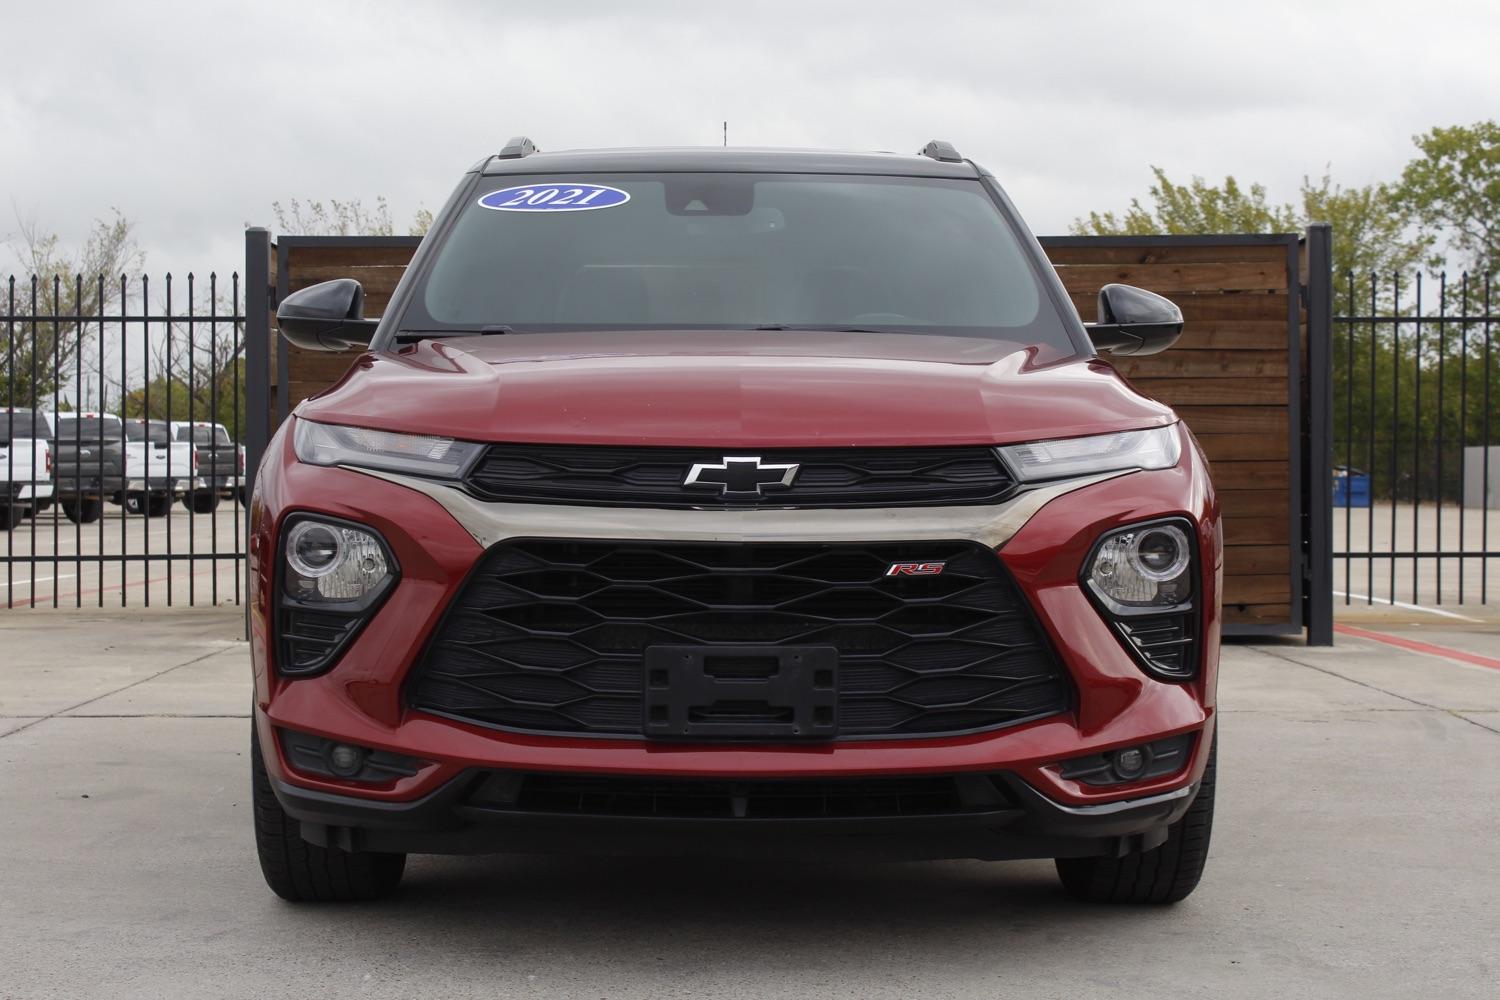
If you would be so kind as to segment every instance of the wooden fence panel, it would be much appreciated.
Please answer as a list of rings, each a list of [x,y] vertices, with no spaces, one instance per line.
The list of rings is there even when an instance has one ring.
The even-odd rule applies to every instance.
[[[1086,321],[1095,319],[1097,288],[1111,282],[1134,284],[1168,296],[1182,308],[1186,326],[1175,349],[1151,357],[1111,359],[1117,369],[1141,391],[1175,407],[1196,434],[1210,462],[1224,512],[1226,545],[1224,596],[1226,629],[1291,631],[1301,627],[1300,478],[1303,385],[1298,381],[1306,370],[1305,336],[1293,341],[1289,331],[1301,320],[1296,236],[1226,238],[1050,238],[1042,241],[1071,299]],[[365,288],[367,316],[381,315],[418,242],[407,238],[284,238],[278,245],[272,272],[278,296],[335,277],[355,277]],[[331,383],[348,367],[350,355],[300,351],[282,342],[273,344],[272,425],[301,400]]]

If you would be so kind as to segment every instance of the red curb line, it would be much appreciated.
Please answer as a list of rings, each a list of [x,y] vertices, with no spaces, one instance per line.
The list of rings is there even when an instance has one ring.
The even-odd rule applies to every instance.
[[[1340,633],[1371,640],[1407,650],[1496,670],[1500,670],[1500,659],[1478,655],[1447,647],[1341,624],[1335,624],[1334,630]]]

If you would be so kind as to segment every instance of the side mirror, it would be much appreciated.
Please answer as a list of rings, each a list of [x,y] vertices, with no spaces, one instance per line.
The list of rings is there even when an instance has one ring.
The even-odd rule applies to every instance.
[[[1183,327],[1182,313],[1174,303],[1162,296],[1140,288],[1121,284],[1109,284],[1102,287],[1098,295],[1099,322],[1085,325],[1097,350],[1124,356],[1155,354],[1170,348],[1180,337]]]
[[[363,317],[363,287],[354,279],[342,278],[316,284],[289,294],[278,306],[276,317],[279,329],[289,342],[303,349],[336,352],[369,345],[379,321]]]

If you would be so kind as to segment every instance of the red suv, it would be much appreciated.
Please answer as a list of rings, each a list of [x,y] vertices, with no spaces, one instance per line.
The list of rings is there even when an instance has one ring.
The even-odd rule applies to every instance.
[[[1121,285],[1101,289],[1097,324],[1081,323],[1052,267],[991,175],[938,141],[914,156],[733,149],[540,152],[520,138],[467,173],[414,257],[381,319],[365,319],[358,283],[334,280],[286,296],[276,313],[282,334],[302,348],[365,348],[337,384],[300,404],[269,445],[251,499],[255,828],[263,873],[275,893],[292,900],[368,899],[395,889],[408,853],[771,854],[830,852],[849,859],[1054,858],[1065,889],[1083,900],[1170,903],[1194,890],[1206,859],[1213,803],[1221,529],[1205,459],[1173,411],[1133,390],[1096,352],[1153,353],[1177,339],[1182,314],[1164,298]]]

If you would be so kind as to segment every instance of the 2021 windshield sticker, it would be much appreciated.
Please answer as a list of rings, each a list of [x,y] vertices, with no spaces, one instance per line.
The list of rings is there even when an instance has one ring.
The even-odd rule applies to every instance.
[[[561,182],[510,187],[490,192],[479,199],[478,204],[484,208],[499,211],[530,212],[565,211],[585,211],[616,207],[630,201],[630,193],[614,187],[578,182]]]

